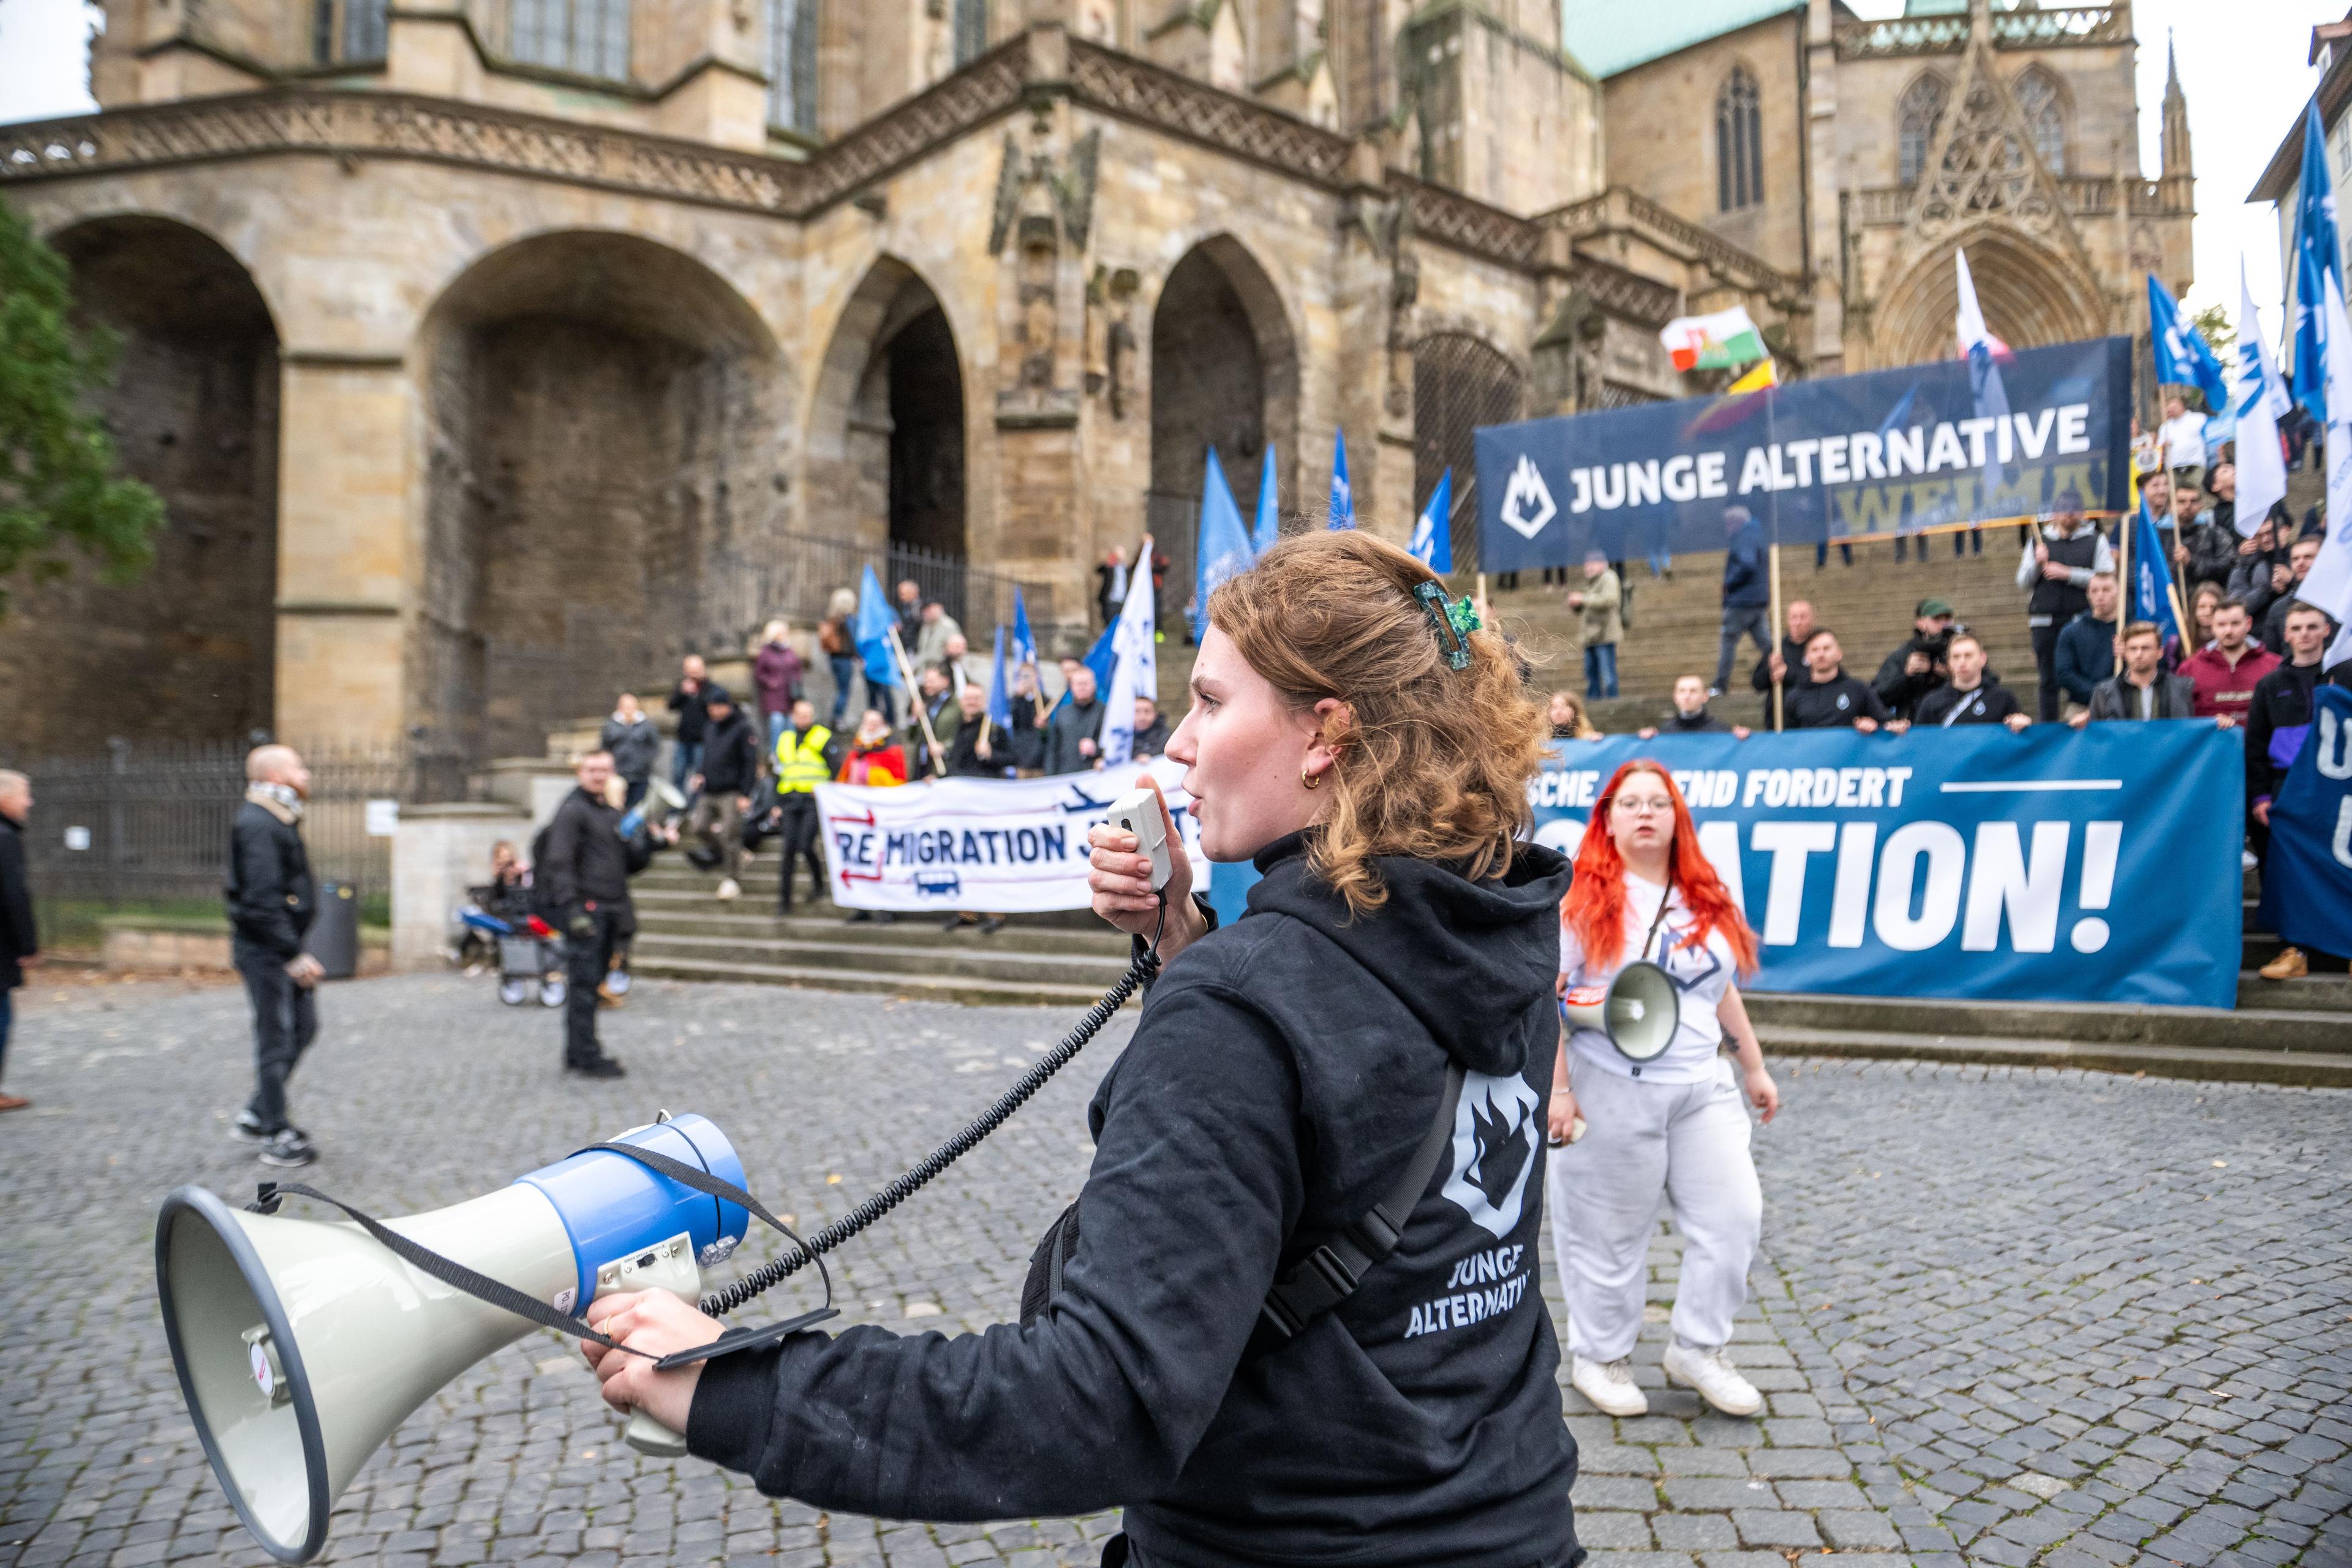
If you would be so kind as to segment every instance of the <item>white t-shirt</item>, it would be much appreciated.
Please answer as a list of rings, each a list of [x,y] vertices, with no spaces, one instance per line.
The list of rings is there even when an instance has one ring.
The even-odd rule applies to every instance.
[[[1580,1056],[1617,1074],[1656,1083],[1701,1082],[1714,1075],[1724,1032],[1717,1011],[1735,977],[1735,956],[1720,931],[1710,931],[1702,947],[1683,946],[1694,921],[1678,887],[1646,952],[1639,952],[1656,918],[1664,888],[1625,871],[1625,936],[1618,963],[1604,968],[1588,966],[1581,945],[1564,920],[1561,928],[1561,969],[1570,987],[1608,984],[1625,963],[1643,957],[1664,968],[1681,989],[1678,1026],[1665,1051],[1646,1064],[1629,1061],[1599,1029],[1576,1028],[1569,1043]]]
[[[2165,448],[2165,460],[2172,468],[2204,466],[2207,455],[2204,430],[2208,416],[2195,412],[2185,412],[2180,416],[2165,420],[2159,427],[2159,437]]]

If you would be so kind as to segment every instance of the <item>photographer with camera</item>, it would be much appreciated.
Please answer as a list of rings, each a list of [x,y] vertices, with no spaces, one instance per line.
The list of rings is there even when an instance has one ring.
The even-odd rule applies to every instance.
[[[1955,628],[1954,606],[1940,597],[1920,599],[1915,607],[1915,634],[1885,658],[1872,683],[1873,689],[1894,718],[1907,720],[1913,717],[1918,703],[1949,677],[1946,651]]]
[[[623,814],[607,800],[607,788],[614,773],[612,753],[600,750],[580,756],[575,766],[576,788],[563,798],[534,847],[534,884],[564,939],[567,972],[564,1069],[599,1079],[625,1076],[621,1063],[604,1053],[596,1034],[598,991],[610,967],[615,944],[635,931],[635,918],[627,879],[646,868],[659,842],[675,842],[676,830],[644,830],[625,841],[618,829]]]
[[[1211,595],[1188,715],[1171,740],[1211,858],[1258,865],[1246,917],[1220,931],[1179,849],[1161,901],[1133,838],[1105,826],[1091,832],[1094,908],[1168,961],[1129,1041],[1094,1096],[1090,1178],[1032,1268],[1033,1317],[976,1335],[809,1332],[665,1373],[636,1355],[583,1344],[612,1405],[641,1408],[686,1433],[690,1450],[816,1507],[909,1519],[982,1520],[1126,1510],[1106,1565],[1346,1561],[1360,1567],[1471,1562],[1559,1568],[1580,1559],[1570,1500],[1576,1451],[1560,1409],[1558,1349],[1538,1273],[1544,1113],[1561,1031],[1553,991],[1567,866],[1556,851],[1522,842],[1546,731],[1507,645],[1410,555],[1362,531],[1287,538]],[[721,1326],[672,1295],[599,1297],[590,1321],[634,1349],[656,1354],[710,1342]]]

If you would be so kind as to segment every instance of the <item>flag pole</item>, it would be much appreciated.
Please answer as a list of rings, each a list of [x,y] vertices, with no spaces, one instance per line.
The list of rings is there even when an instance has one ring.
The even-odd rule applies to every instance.
[[[906,680],[910,701],[925,738],[935,777],[945,777],[944,762],[917,682],[911,663],[904,649],[894,624],[885,630],[902,678]]]

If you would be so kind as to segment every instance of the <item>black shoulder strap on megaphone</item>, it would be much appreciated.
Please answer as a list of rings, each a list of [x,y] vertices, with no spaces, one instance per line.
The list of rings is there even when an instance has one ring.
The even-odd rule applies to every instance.
[[[1368,1213],[1352,1222],[1276,1280],[1261,1310],[1258,1331],[1262,1342],[1277,1343],[1293,1338],[1316,1318],[1352,1296],[1365,1274],[1394,1250],[1413,1208],[1417,1206],[1452,1139],[1466,1071],[1459,1059],[1449,1062],[1444,1087],[1434,1119],[1412,1161],[1387,1195]]]
[[[709,1344],[661,1358],[614,1341],[579,1318],[424,1247],[387,1226],[374,1217],[325,1193],[299,1183],[262,1183],[248,1211],[274,1215],[285,1196],[299,1197],[323,1203],[340,1210],[404,1263],[460,1292],[556,1331],[653,1361],[660,1371],[771,1341],[838,1315],[831,1305],[761,1329],[732,1331]],[[798,1243],[798,1238],[731,1184],[718,1183],[725,1192],[697,1188],[742,1205]],[[639,1157],[647,1152],[625,1145],[604,1144],[596,1146]],[[666,1169],[662,1173],[683,1182],[686,1178]],[[694,1175],[716,1182],[698,1170]]]

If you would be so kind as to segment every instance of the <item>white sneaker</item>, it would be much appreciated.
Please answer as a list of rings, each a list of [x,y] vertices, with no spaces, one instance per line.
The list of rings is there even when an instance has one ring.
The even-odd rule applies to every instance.
[[[716,890],[715,897],[722,901],[732,900],[740,896],[740,888],[735,879],[730,878],[722,880]]]
[[[1629,1358],[1603,1363],[1579,1356],[1572,1356],[1571,1385],[1601,1413],[1613,1416],[1639,1416],[1648,1414],[1647,1398],[1633,1382]]]
[[[1752,1416],[1759,1411],[1763,1403],[1758,1390],[1736,1371],[1724,1347],[1708,1350],[1687,1348],[1676,1342],[1668,1345],[1662,1361],[1667,1381],[1692,1388],[1718,1411],[1733,1416]]]

